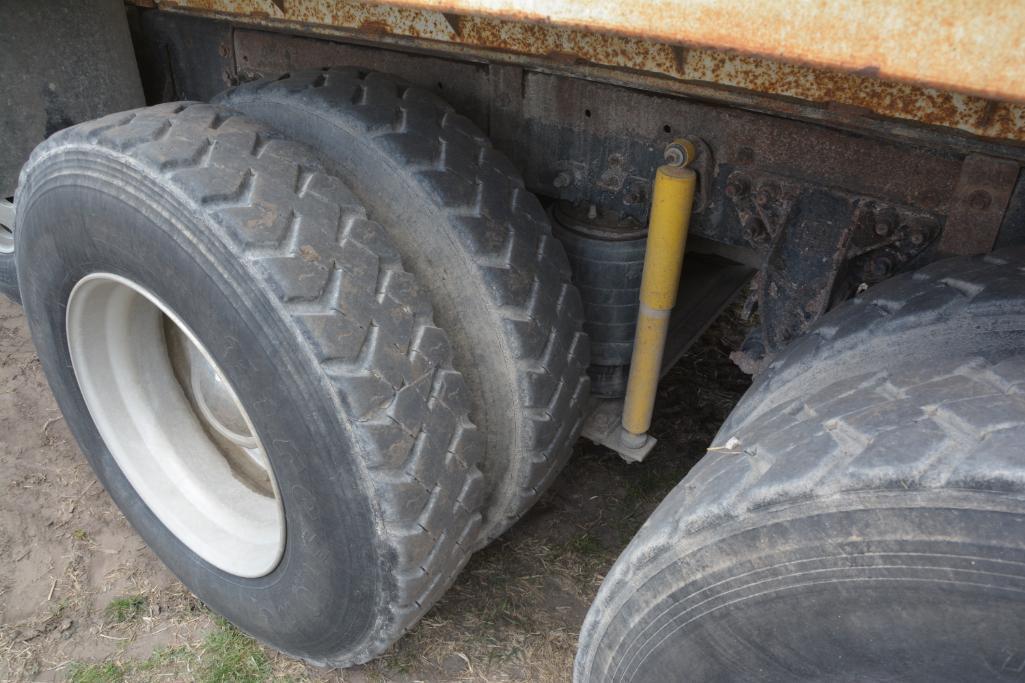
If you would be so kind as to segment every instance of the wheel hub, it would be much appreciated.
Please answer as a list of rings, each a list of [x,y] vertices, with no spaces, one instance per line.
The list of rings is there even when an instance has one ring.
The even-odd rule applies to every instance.
[[[14,239],[13,232],[14,228],[15,212],[13,202],[8,199],[0,199],[0,254],[12,253],[14,250]]]
[[[142,286],[123,277],[107,273],[94,273],[81,280],[72,291],[67,308],[67,335],[74,371],[90,414],[111,456],[142,500],[171,532],[200,557],[222,570],[245,578],[267,575],[277,565],[284,548],[284,517],[276,482],[268,458],[240,398],[198,338],[168,306]]]

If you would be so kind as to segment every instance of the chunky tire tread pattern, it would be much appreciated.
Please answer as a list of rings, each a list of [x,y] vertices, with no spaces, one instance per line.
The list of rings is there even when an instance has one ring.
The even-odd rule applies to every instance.
[[[363,448],[365,472],[380,522],[381,554],[392,563],[393,575],[385,576],[377,626],[362,644],[324,664],[343,666],[366,661],[386,649],[440,597],[467,560],[480,530],[484,480],[475,463],[482,448],[480,436],[470,420],[461,375],[451,368],[451,353],[445,333],[433,325],[431,306],[403,267],[380,227],[366,218],[366,213],[343,183],[325,172],[310,149],[282,138],[265,126],[213,105],[171,103],[113,115],[63,130],[38,147],[22,175],[22,185],[40,157],[84,146],[105,148],[117,161],[138,166],[208,218],[207,222],[259,282],[264,282],[286,319],[290,315],[301,341],[318,360],[335,399],[340,419],[350,424]]]
[[[760,510],[859,492],[951,490],[1025,496],[1025,351],[1025,317],[1020,309],[1025,288],[1025,248],[1014,248],[983,257],[948,259],[886,282],[825,316],[815,329],[788,347],[758,379],[716,436],[709,451],[647,521],[607,576],[582,632],[576,680],[593,680],[589,667],[600,648],[601,635],[619,603],[636,590],[640,576],[696,534],[757,515]],[[869,369],[848,359],[852,349],[884,354],[905,331],[927,336],[935,325],[961,325],[968,340],[1002,332],[1007,336],[983,348],[979,354],[925,355],[915,363]],[[819,374],[808,382],[812,368]]]
[[[244,84],[218,97],[226,106],[256,99],[278,101],[285,107],[318,107],[363,130],[384,154],[395,160],[434,200],[455,227],[455,234],[477,270],[480,283],[503,322],[505,338],[517,365],[519,405],[512,407],[522,423],[519,450],[507,455],[512,492],[486,508],[482,542],[491,541],[521,516],[538,498],[565,464],[582,427],[589,390],[589,346],[583,330],[583,312],[579,294],[570,281],[570,267],[561,244],[553,236],[548,218],[536,197],[525,188],[519,172],[474,124],[434,94],[382,74],[341,68],[301,72]],[[300,96],[316,89],[316,102]]]
[[[1025,311],[1008,305],[1008,299],[1021,284],[1021,269],[1025,264],[1020,248],[980,257],[944,259],[933,263],[913,273],[894,278],[870,289],[822,319],[809,333],[794,341],[756,378],[723,427],[723,432],[734,428],[740,422],[794,398],[803,388],[796,378],[827,369],[832,373],[852,374],[863,368],[886,362],[888,355],[902,350],[899,344],[905,340],[922,350],[935,336],[931,330],[942,331],[954,317],[991,318],[997,311],[1007,322],[1025,320]],[[882,337],[892,338],[891,347],[885,351],[873,341]],[[1015,322],[1009,329],[1021,329]],[[976,340],[965,338],[969,343],[976,344]]]

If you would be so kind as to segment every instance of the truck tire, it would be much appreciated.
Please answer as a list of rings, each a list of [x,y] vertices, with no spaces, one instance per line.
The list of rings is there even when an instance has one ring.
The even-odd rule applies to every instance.
[[[671,493],[641,529],[606,578],[582,630],[575,671],[576,681],[738,680],[947,680],[1019,679],[1025,660],[1025,450],[1025,248],[984,257],[951,259],[881,284],[826,316],[812,332],[786,349],[736,408],[705,457]]]
[[[342,181],[324,171],[311,150],[233,112],[204,104],[173,103],[113,115],[58,132],[37,148],[21,174],[15,235],[25,312],[46,375],[70,428],[103,484],[134,527],[174,573],[209,606],[272,647],[319,665],[345,666],[368,660],[388,647],[437,600],[466,561],[480,528],[484,480],[476,465],[482,440],[467,416],[466,392],[443,331],[434,325],[429,303],[385,236]]]
[[[588,343],[582,331],[582,306],[561,244],[553,238],[547,215],[507,158],[495,150],[478,128],[429,91],[407,85],[388,76],[347,68],[303,72],[245,84],[221,94],[216,101],[272,126],[289,137],[315,147],[368,208],[369,215],[384,227],[411,273],[421,281],[431,297],[438,323],[451,337],[456,367],[464,375],[471,395],[471,417],[487,439],[481,465],[489,485],[481,542],[490,541],[511,525],[534,503],[565,463],[580,432],[588,395]]]
[[[15,212],[13,202],[9,199],[0,199],[0,293],[6,296],[15,303],[20,303],[14,248],[14,241],[13,236]]]

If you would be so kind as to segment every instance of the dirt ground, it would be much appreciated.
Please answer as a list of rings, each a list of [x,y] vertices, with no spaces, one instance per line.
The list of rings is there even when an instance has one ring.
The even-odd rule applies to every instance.
[[[629,466],[608,450],[581,441],[570,464],[549,493],[514,529],[472,559],[451,590],[414,630],[376,662],[342,672],[311,668],[260,646],[214,616],[177,581],[140,540],[96,480],[61,417],[36,358],[20,307],[0,299],[0,680],[99,683],[142,680],[249,681],[280,679],[324,681],[562,681],[569,680],[580,625],[606,571],[654,507],[697,460],[748,381],[727,358],[742,334],[738,321],[728,314],[712,327],[664,381],[652,432],[661,440],[646,462]]]

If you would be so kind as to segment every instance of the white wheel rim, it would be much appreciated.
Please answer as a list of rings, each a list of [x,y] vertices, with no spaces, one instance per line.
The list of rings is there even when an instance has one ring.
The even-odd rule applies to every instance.
[[[171,533],[203,559],[226,572],[248,579],[265,575],[278,565],[285,547],[285,524],[277,483],[257,434],[237,395],[198,338],[170,308],[145,288],[121,276],[96,272],[79,281],[69,297],[66,320],[68,341],[73,368],[89,413],[114,460],[142,500]]]
[[[14,249],[14,238],[13,234],[15,214],[13,202],[5,199],[0,199],[0,254],[13,253]]]

